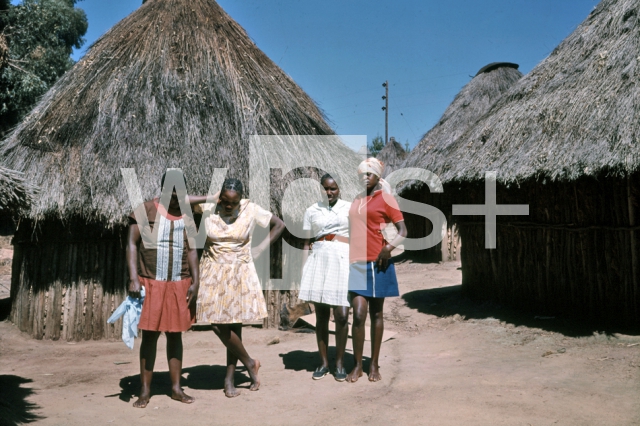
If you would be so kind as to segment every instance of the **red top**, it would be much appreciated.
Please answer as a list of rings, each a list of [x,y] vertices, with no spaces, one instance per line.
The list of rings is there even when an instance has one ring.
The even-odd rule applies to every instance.
[[[396,200],[391,194],[383,194],[382,189],[374,192],[372,196],[368,196],[361,198],[356,198],[352,203],[349,214],[350,224],[350,262],[363,261],[375,261],[385,243],[384,237],[382,231],[386,226],[387,223],[396,223],[404,220]]]

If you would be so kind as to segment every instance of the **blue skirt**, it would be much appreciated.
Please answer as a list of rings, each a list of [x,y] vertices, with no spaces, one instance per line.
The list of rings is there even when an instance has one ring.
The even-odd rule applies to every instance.
[[[377,298],[392,297],[399,296],[398,284],[394,265],[390,262],[385,271],[380,271],[374,262],[355,262],[350,265],[349,278],[349,291],[361,296]]]

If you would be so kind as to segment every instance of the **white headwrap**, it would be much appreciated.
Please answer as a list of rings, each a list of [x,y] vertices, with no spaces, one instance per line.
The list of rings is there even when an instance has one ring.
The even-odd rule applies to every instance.
[[[390,184],[381,177],[383,173],[384,169],[384,163],[373,157],[371,157],[366,159],[360,163],[357,169],[357,174],[372,173],[380,178],[379,182],[383,191],[389,194],[393,193]]]

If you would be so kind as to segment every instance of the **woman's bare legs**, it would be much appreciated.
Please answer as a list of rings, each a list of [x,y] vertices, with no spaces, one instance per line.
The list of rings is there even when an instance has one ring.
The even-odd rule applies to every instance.
[[[329,330],[330,306],[322,303],[314,303],[315,307],[316,323],[316,337],[319,354],[321,359],[321,363],[320,367],[329,368],[328,352],[329,338]]]
[[[368,300],[363,296],[353,294],[352,305],[354,312],[352,330],[352,339],[354,352],[355,364],[353,369],[347,377],[347,382],[356,382],[363,374],[363,369],[362,362],[363,354],[365,325],[368,305]]]
[[[336,339],[336,368],[340,369],[344,368],[344,357],[348,336],[348,325],[349,307],[339,306],[334,306],[334,313],[335,329]]]
[[[142,340],[140,350],[141,388],[138,399],[132,404],[137,408],[145,408],[149,401],[151,394],[151,384],[156,357],[157,349],[157,342],[161,332],[142,330]],[[172,384],[172,399],[186,403],[190,403],[194,402],[194,398],[185,394],[180,385],[183,353],[182,338],[182,333],[178,332],[166,332],[167,342],[166,350],[170,376]]]
[[[142,330],[142,339],[140,349],[140,367],[141,389],[139,393],[138,399],[134,402],[133,406],[137,408],[145,408],[149,401],[151,394],[151,384],[156,357],[157,345],[157,341],[160,335],[160,332]]]
[[[371,359],[369,377],[369,381],[375,382],[381,380],[381,376],[379,372],[379,356],[384,328],[383,317],[383,312],[384,298],[369,298],[369,312],[371,323]]]
[[[169,366],[170,377],[172,384],[172,399],[185,403],[190,403],[194,402],[194,398],[185,394],[180,385],[182,370],[183,347],[182,340],[182,332],[167,332],[165,333],[167,340],[166,353]]]
[[[217,324],[213,325],[213,330],[227,349],[227,373],[225,379],[225,395],[228,397],[233,397],[240,394],[235,387],[234,379],[235,367],[238,360],[246,367],[251,379],[252,383],[250,387],[250,391],[257,391],[260,386],[260,382],[258,374],[260,366],[259,360],[251,358],[244,347],[242,341],[242,323],[237,323],[233,324]]]

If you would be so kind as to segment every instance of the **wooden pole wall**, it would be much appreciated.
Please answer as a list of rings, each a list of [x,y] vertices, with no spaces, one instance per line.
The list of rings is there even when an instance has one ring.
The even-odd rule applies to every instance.
[[[484,218],[467,216],[455,218],[463,244],[462,251],[463,290],[473,297],[489,299],[551,315],[575,315],[621,324],[636,324],[640,317],[640,302],[638,298],[638,227],[635,215],[639,176],[635,175],[628,178],[583,178],[576,182],[543,184],[538,182],[526,183],[517,188],[498,187],[498,204],[529,204],[530,213],[528,217],[498,217],[497,248],[491,251],[484,248]],[[480,205],[484,200],[481,186],[471,186],[459,192],[457,202]]]
[[[114,324],[107,324],[106,320],[126,296],[127,272],[125,266],[125,249],[123,235],[117,231],[93,239],[91,234],[84,240],[76,240],[72,237],[54,239],[57,229],[51,233],[43,232],[38,235],[38,242],[30,239],[33,229],[24,224],[14,237],[14,254],[12,274],[12,302],[11,321],[22,331],[37,339],[45,339],[73,341],[121,337],[121,319]]]
[[[87,225],[77,225],[77,229],[71,232],[60,224],[40,225],[34,234],[34,228],[28,223],[23,223],[14,237],[14,255],[12,263],[11,298],[12,302],[11,321],[22,331],[37,339],[60,339],[71,341],[109,339],[121,338],[122,323],[119,319],[114,325],[105,322],[112,313],[126,298],[128,279],[125,244],[127,233],[123,230],[109,231]],[[280,326],[283,307],[293,308],[299,303],[297,291],[267,290],[265,296],[269,315],[262,326],[269,328]],[[281,239],[271,247],[271,269],[274,277],[281,277]],[[301,247],[302,241],[289,236],[290,243]]]

